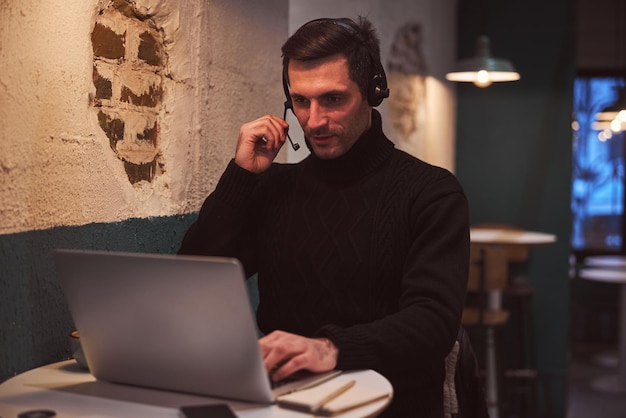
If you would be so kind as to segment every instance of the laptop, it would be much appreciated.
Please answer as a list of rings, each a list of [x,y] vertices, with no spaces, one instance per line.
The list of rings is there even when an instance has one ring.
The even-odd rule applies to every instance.
[[[258,343],[258,334],[242,267],[239,261],[233,258],[187,256],[59,249],[53,252],[59,280],[76,327],[90,372],[98,379],[110,382],[261,403],[274,403],[277,396],[316,385],[337,375],[339,371],[310,375],[273,388],[263,363]]]

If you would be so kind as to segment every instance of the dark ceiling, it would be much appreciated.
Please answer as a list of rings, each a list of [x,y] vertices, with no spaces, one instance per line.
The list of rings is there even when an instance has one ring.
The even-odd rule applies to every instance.
[[[619,73],[626,73],[626,0],[577,0],[576,49],[576,63],[578,71]]]

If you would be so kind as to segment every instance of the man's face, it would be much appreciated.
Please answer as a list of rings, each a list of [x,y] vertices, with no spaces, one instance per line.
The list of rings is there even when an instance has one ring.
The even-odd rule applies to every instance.
[[[349,76],[347,58],[340,53],[326,58],[312,61],[290,60],[288,67],[289,82],[294,112],[310,144],[315,155],[322,159],[333,159],[345,154],[354,144],[364,131],[368,129],[371,123],[371,107],[360,92],[358,86]]]

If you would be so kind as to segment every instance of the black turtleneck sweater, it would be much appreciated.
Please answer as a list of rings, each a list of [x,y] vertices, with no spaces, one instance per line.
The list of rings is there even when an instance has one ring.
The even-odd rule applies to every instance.
[[[338,369],[374,369],[388,378],[394,387],[394,399],[383,416],[442,417],[444,368],[444,359],[451,349],[458,331],[466,286],[469,247],[468,205],[461,187],[453,175],[396,149],[382,132],[380,115],[374,110],[372,126],[345,155],[333,160],[320,160],[312,154],[298,164],[276,164],[258,176],[241,168],[231,161],[214,191],[204,202],[197,220],[186,233],[179,253],[235,257],[241,261],[248,275],[258,273],[260,303],[257,312],[258,326],[264,333],[282,330],[306,336],[327,336],[339,348]]]

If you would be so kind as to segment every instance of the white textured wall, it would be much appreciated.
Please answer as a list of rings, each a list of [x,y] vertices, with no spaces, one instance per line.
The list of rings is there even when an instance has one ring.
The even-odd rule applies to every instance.
[[[105,133],[99,125],[93,98],[95,88],[92,79],[94,59],[90,36],[99,12],[112,2],[102,0],[61,2],[45,0],[22,2],[8,0],[0,5],[0,234],[65,225],[79,225],[96,222],[113,222],[129,218],[159,216],[195,211],[214,186],[225,165],[233,154],[240,124],[270,111],[280,112],[283,99],[280,81],[280,47],[287,34],[288,0],[268,0],[261,3],[251,0],[185,1],[167,0],[137,0],[133,3],[155,23],[163,35],[168,60],[167,77],[163,79],[164,92],[158,112],[160,160],[163,172],[150,181],[130,182],[122,161],[113,151]],[[142,83],[136,80],[132,85],[140,90]]]
[[[455,86],[445,80],[445,74],[453,65],[456,59],[455,28],[457,0],[319,0],[315,1],[303,0],[290,0],[290,33],[311,19],[322,17],[347,17],[355,19],[359,14],[368,17],[377,28],[381,41],[381,56],[385,67],[390,56],[391,48],[396,32],[406,23],[418,23],[423,29],[421,43],[423,55],[428,67],[428,75],[425,79],[425,94],[414,115],[415,119],[421,121],[420,131],[403,138],[392,126],[389,105],[391,99],[385,100],[379,108],[383,116],[385,133],[395,142],[396,146],[428,162],[454,171],[455,151]],[[291,131],[292,137],[302,137],[299,129]],[[399,93],[397,87],[390,84],[391,95]],[[289,159],[296,160],[300,154],[290,152]],[[392,74],[386,69],[388,78],[392,80]]]

